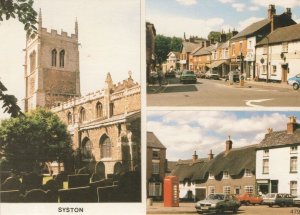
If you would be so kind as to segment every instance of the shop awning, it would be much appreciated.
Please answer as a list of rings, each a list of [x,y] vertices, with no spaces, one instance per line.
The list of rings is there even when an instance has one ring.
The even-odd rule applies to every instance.
[[[216,61],[212,63],[210,67],[213,68],[219,67],[219,66],[223,64],[227,64],[229,63],[225,60],[220,60],[222,61]]]

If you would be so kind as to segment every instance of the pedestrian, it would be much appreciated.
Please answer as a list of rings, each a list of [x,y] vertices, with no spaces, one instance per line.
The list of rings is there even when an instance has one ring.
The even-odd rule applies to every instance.
[[[158,71],[158,81],[160,87],[162,84],[163,75],[161,71]]]

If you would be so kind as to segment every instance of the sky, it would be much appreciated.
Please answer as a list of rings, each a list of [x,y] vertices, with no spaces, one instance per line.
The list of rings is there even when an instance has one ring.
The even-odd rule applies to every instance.
[[[141,41],[140,33],[141,19],[141,4],[140,0],[132,0],[128,1],[118,0],[91,0],[87,1],[81,0],[50,0],[34,0],[34,7],[36,11],[42,10],[43,26],[49,29],[55,29],[60,33],[62,29],[70,35],[75,33],[75,21],[77,17],[79,28],[79,40],[81,91],[82,95],[102,89],[104,85],[106,74],[110,71],[114,84],[128,78],[128,72],[131,71],[133,79],[140,83]],[[16,20],[0,21],[0,79],[8,89],[7,93],[15,95],[19,101],[19,105],[23,107],[21,101],[24,97],[25,93],[24,72],[23,66],[25,61],[25,35],[24,26]],[[7,116],[0,111],[0,119]]]
[[[243,147],[248,145],[259,144],[267,132],[268,127],[276,131],[286,130],[289,115],[290,116],[296,116],[299,124],[300,112],[292,112],[287,111],[283,112],[265,111],[185,111],[177,111],[147,111],[147,131],[153,132],[167,149],[167,159],[170,161],[177,161],[180,159],[191,159],[195,150],[200,158],[206,158],[210,150],[216,155],[225,150],[225,142],[229,136],[233,143],[233,148]]]
[[[156,29],[156,34],[162,34],[166,36],[172,36],[183,37],[185,31],[187,37],[192,36],[197,36],[206,38],[210,31],[223,31],[227,32],[234,29],[240,31],[252,23],[267,18],[267,10],[269,4],[274,4],[276,9],[276,14],[282,14],[288,6],[292,11],[292,18],[298,23],[300,23],[300,0],[218,0],[146,0],[146,20],[154,24]]]

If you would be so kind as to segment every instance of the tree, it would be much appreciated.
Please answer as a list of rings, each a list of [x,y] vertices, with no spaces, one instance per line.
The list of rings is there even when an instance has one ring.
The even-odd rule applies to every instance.
[[[0,0],[0,21],[3,21],[4,19],[8,20],[11,18],[18,18],[19,21],[24,24],[24,29],[27,33],[28,36],[32,35],[33,37],[36,32],[37,29],[35,25],[37,24],[37,13],[33,8],[33,0]]]
[[[210,40],[219,41],[221,36],[221,32],[213,31],[211,31],[208,36],[208,40]]]
[[[35,169],[45,162],[53,162],[51,161],[65,162],[72,155],[71,140],[70,136],[67,131],[66,125],[62,123],[56,114],[42,109],[39,109],[30,113],[26,113],[24,117],[11,118],[2,121],[0,127],[0,151],[5,158],[13,168],[18,171],[31,171]]]
[[[169,37],[162,35],[157,35],[155,39],[155,51],[157,63],[162,64],[167,59],[167,55],[168,55],[170,51],[180,51],[181,43],[182,45],[182,40],[181,38],[173,37]]]

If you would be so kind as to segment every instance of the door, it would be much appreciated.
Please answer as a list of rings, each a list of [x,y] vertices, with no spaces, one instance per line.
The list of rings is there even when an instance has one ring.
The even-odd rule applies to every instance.
[[[281,79],[282,83],[286,83],[287,82],[288,72],[288,66],[286,65],[282,65],[282,81]]]
[[[195,195],[197,201],[202,200],[206,198],[206,189],[204,188],[196,188]]]

